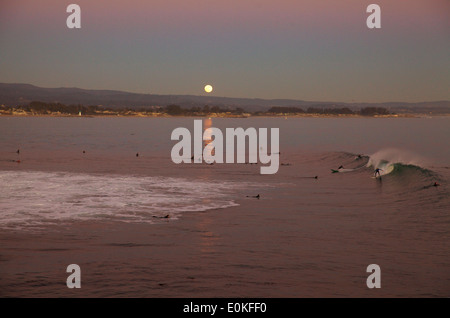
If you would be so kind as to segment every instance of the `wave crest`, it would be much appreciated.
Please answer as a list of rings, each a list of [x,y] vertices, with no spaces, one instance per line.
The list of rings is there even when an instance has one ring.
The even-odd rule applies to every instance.
[[[375,169],[380,169],[381,176],[390,174],[393,175],[417,174],[418,173],[430,177],[434,177],[434,172],[423,167],[425,161],[419,156],[411,152],[392,148],[378,151],[370,156],[366,166]]]

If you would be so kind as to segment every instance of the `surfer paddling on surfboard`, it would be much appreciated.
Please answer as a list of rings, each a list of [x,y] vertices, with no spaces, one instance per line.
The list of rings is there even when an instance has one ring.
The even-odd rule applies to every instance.
[[[380,178],[381,176],[380,171],[382,171],[382,169],[378,168],[376,168],[374,172],[374,177],[377,177],[377,174]]]

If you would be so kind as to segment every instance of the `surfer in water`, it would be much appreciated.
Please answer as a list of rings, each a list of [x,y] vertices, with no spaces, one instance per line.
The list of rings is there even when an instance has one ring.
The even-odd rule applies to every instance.
[[[154,218],[169,219],[170,217],[169,213],[168,215],[162,216],[153,216]]]
[[[433,182],[435,183],[422,187],[425,189],[426,189],[433,187],[437,187],[441,185],[437,182]]]
[[[377,174],[380,178],[381,176],[380,171],[382,171],[382,169],[378,168],[376,168],[374,172],[374,177],[377,177]]]
[[[338,171],[339,169],[343,169],[345,168],[341,165],[340,167],[339,165]]]

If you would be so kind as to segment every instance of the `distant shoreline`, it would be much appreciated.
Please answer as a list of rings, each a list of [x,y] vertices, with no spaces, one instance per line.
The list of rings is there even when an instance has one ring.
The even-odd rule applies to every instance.
[[[80,115],[56,113],[44,114],[34,114],[18,112],[10,113],[9,114],[0,112],[0,117],[56,117],[89,118],[93,118],[97,117],[102,118],[168,118],[412,118],[435,117],[450,117],[450,114],[422,114],[418,113],[378,115],[367,116],[356,114],[273,114],[275,115],[265,114],[258,115],[248,114],[237,115],[229,114],[215,114],[215,113],[203,115],[171,115],[164,113],[145,114],[139,112],[135,112],[128,114],[96,114]]]
[[[10,106],[0,105],[0,116],[34,116],[57,117],[148,117],[156,118],[160,117],[169,118],[174,117],[213,118],[247,118],[251,117],[282,118],[355,118],[409,118],[442,116],[446,116],[450,115],[450,109],[447,111],[422,111],[418,110],[414,111],[392,111],[383,107],[366,107],[358,109],[351,109],[347,107],[309,107],[305,109],[301,107],[293,106],[274,106],[266,110],[252,111],[238,107],[233,108],[230,106],[224,107],[204,105],[203,107],[197,106],[186,108],[173,104],[165,106],[156,106],[125,108],[106,107],[99,105],[67,105],[60,103],[53,103],[34,101],[26,105]]]

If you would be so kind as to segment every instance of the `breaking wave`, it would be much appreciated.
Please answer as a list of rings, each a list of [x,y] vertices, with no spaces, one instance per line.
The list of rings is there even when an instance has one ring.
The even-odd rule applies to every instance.
[[[383,175],[401,176],[414,175],[421,176],[427,178],[436,178],[437,176],[433,171],[421,166],[424,160],[418,156],[410,152],[394,149],[387,149],[385,150],[381,150],[370,156],[366,166],[373,169],[380,169],[380,174]]]

